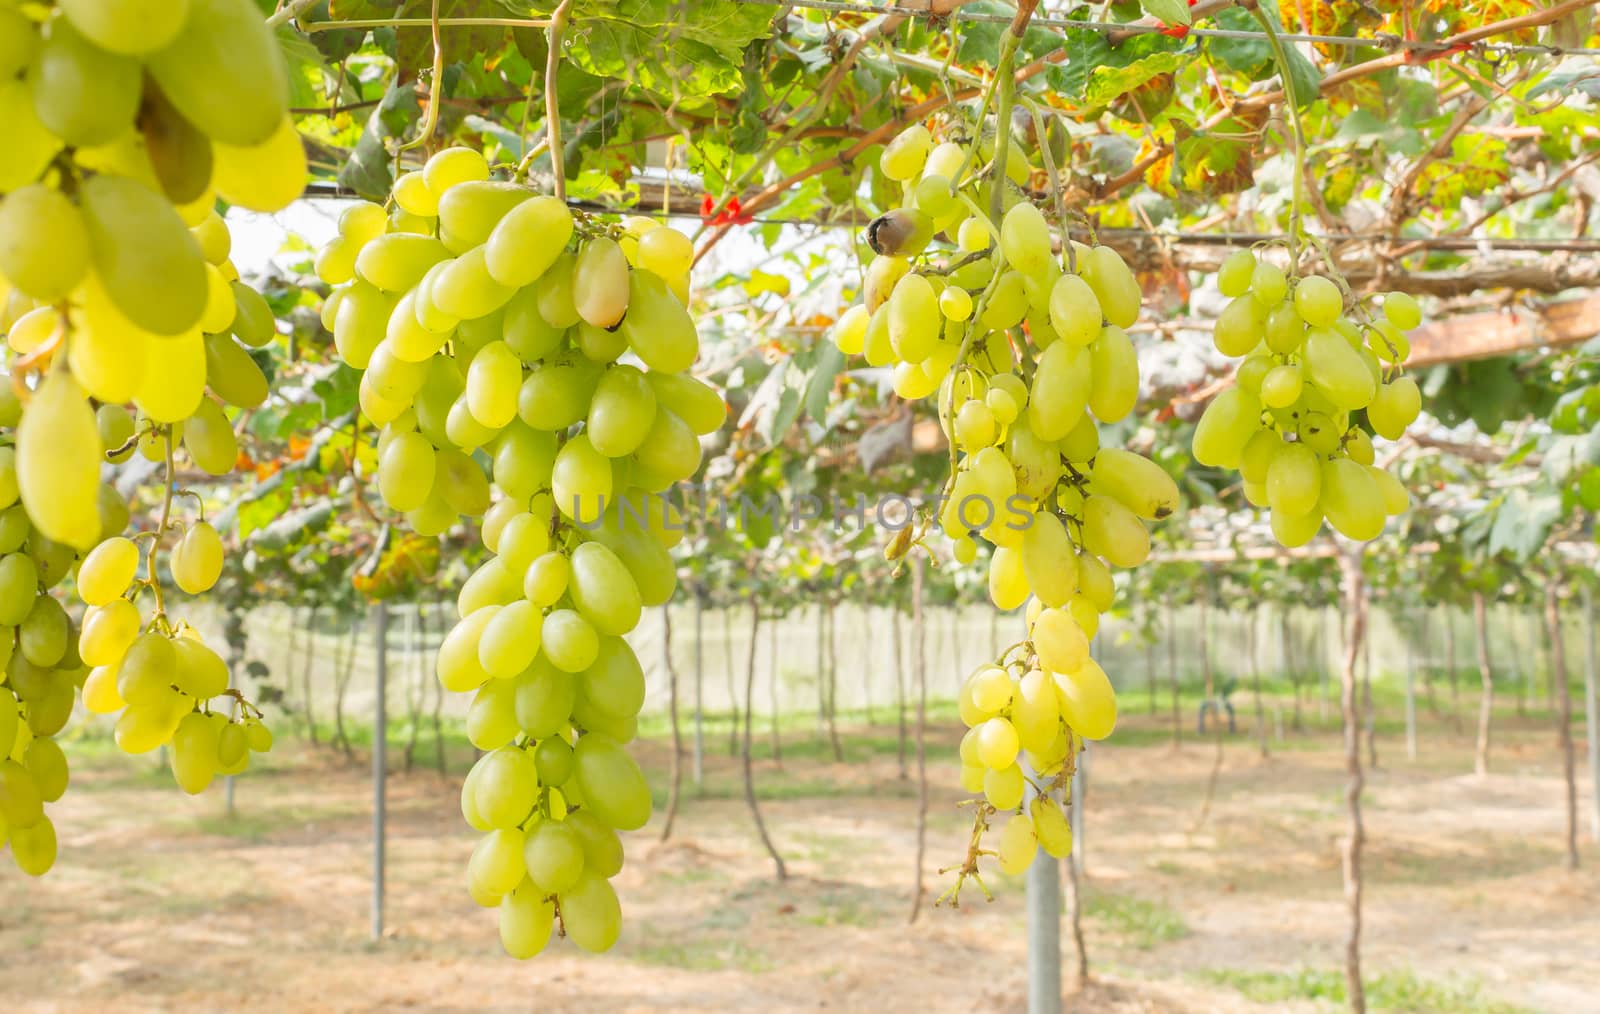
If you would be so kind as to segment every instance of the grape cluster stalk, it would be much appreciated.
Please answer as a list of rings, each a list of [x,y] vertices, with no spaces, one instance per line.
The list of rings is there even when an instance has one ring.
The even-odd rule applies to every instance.
[[[502,945],[516,959],[533,957],[559,932],[587,951],[607,951],[621,932],[621,906],[610,882],[625,861],[618,832],[642,828],[653,808],[649,786],[624,746],[634,738],[646,688],[641,664],[625,639],[647,607],[668,602],[677,577],[669,551],[682,537],[682,519],[662,494],[701,465],[700,437],[721,427],[727,410],[720,393],[688,375],[699,349],[698,331],[687,307],[692,245],[686,236],[642,217],[615,222],[575,213],[562,200],[492,176],[479,151],[447,147],[395,181],[388,207],[362,202],[341,214],[338,236],[319,252],[315,268],[333,290],[322,310],[342,360],[361,372],[360,405],[379,432],[376,483],[384,504],[421,535],[439,535],[464,516],[477,519],[489,557],[459,589],[459,620],[440,646],[436,673],[446,690],[471,694],[468,737],[484,754],[463,781],[461,805],[466,822],[483,835],[467,863],[467,890],[480,905],[497,908]]]
[[[1025,869],[1039,847],[1064,855],[1071,841],[1064,810],[1071,774],[1084,742],[1108,737],[1116,722],[1116,700],[1109,678],[1090,656],[1090,643],[1116,595],[1112,569],[1138,566],[1151,552],[1147,523],[1168,517],[1178,506],[1177,486],[1164,469],[1139,453],[1102,444],[1101,426],[1127,418],[1139,400],[1140,368],[1127,331],[1138,316],[1142,295],[1138,280],[1111,248],[1065,241],[1057,254],[1049,217],[1022,189],[1036,171],[1018,140],[1004,134],[967,140],[968,124],[950,122],[941,141],[927,124],[911,125],[884,148],[878,169],[901,188],[903,203],[872,222],[866,236],[877,255],[867,267],[864,300],[841,315],[833,338],[845,354],[861,354],[871,366],[892,367],[895,393],[908,400],[934,399],[951,451],[951,469],[940,498],[917,532],[891,545],[891,557],[911,552],[935,525],[949,538],[956,562],[972,563],[982,542],[989,544],[988,587],[994,606],[1007,612],[1026,604],[1028,638],[970,675],[960,691],[962,787],[979,795],[971,847],[947,899],[954,903],[966,878],[979,877],[978,857],[995,855],[1005,872]],[[997,851],[983,848],[982,834],[998,814],[1007,814]],[[1045,173],[1054,172],[1047,147],[1040,149]]]
[[[1350,540],[1367,541],[1381,533],[1388,517],[1404,513],[1411,503],[1408,491],[1392,473],[1378,466],[1372,436],[1398,440],[1420,414],[1421,396],[1416,382],[1402,371],[1411,346],[1406,333],[1422,323],[1419,305],[1408,293],[1388,292],[1377,311],[1359,300],[1346,312],[1346,288],[1340,280],[1314,274],[1291,276],[1275,262],[1247,250],[1232,254],[1219,269],[1218,285],[1229,301],[1213,328],[1214,344],[1224,355],[1243,358],[1236,370],[1236,382],[1208,405],[1195,430],[1191,449],[1199,463],[1239,471],[1246,500],[1269,511],[1273,536],[1285,547],[1303,546],[1321,530],[1324,521]]]
[[[199,792],[218,774],[236,774],[272,742],[260,712],[231,686],[228,666],[187,623],[167,615],[163,581],[192,596],[210,589],[222,569],[223,540],[198,511],[192,522],[173,516],[176,457],[213,476],[232,471],[239,453],[228,411],[255,408],[267,398],[267,379],[249,352],[276,339],[276,321],[264,298],[239,280],[217,202],[274,212],[301,195],[306,178],[305,153],[289,116],[287,78],[276,43],[251,0],[69,1],[24,3],[0,1],[0,118],[8,137],[0,163],[0,328],[6,336],[9,375],[0,386],[0,655],[0,838],[24,872],[40,876],[56,860],[56,832],[42,805],[59,799],[69,783],[66,760],[52,738],[66,725],[79,691],[88,712],[117,715],[115,741],[127,753],[142,753],[170,743],[174,778],[187,793]],[[165,499],[158,527],[125,538],[131,511],[112,486],[115,468],[136,453],[165,464]],[[71,575],[85,610],[76,622],[56,592]]]

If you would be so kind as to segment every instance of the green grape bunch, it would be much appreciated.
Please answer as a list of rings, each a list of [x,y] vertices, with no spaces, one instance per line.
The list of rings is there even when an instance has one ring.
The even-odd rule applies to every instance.
[[[305,152],[289,116],[287,75],[275,40],[251,0],[61,0],[57,3],[0,1],[0,115],[9,139],[0,162],[0,318],[9,366],[0,390],[0,649],[6,659],[0,701],[0,834],[25,872],[42,875],[56,859],[54,828],[41,808],[65,791],[68,769],[54,742],[80,692],[89,713],[117,714],[116,744],[133,754],[171,743],[175,779],[188,792],[200,792],[216,773],[235,774],[272,741],[259,712],[231,687],[227,666],[186,623],[168,618],[161,595],[164,580],[194,595],[215,583],[223,550],[220,535],[200,518],[187,525],[171,515],[176,463],[181,459],[212,476],[231,472],[239,452],[229,412],[256,408],[268,397],[266,377],[248,351],[274,341],[277,324],[263,297],[239,280],[218,200],[253,210],[278,211],[302,194],[307,174]],[[125,538],[131,515],[104,464],[120,465],[136,453],[165,465],[167,498],[159,528]],[[86,608],[75,623],[58,593],[72,575]]]
[[[1326,521],[1337,533],[1362,542],[1381,534],[1387,519],[1409,509],[1409,492],[1391,473],[1376,465],[1372,436],[1398,440],[1420,414],[1421,396],[1416,382],[1402,371],[1411,346],[1407,334],[1422,322],[1418,303],[1406,293],[1388,292],[1377,312],[1358,302],[1348,312],[1341,282],[1317,274],[1290,277],[1281,267],[1248,251],[1238,251],[1223,263],[1217,277],[1222,294],[1230,299],[1216,323],[1213,342],[1224,355],[1243,358],[1237,367],[1236,382],[1210,403],[1196,426],[1191,449],[1201,464],[1240,471],[1245,498],[1254,506],[1270,510],[1271,529],[1279,544],[1293,548],[1311,541]]]
[[[359,395],[363,414],[379,428],[376,482],[382,501],[420,535],[440,535],[462,516],[478,519],[483,544],[493,555],[464,581],[457,602],[460,619],[439,647],[436,674],[447,691],[472,694],[467,735],[484,754],[463,781],[463,818],[482,835],[467,865],[467,890],[480,905],[497,908],[503,949],[519,960],[535,956],[558,930],[585,951],[607,951],[621,933],[621,906],[610,882],[625,861],[618,833],[642,828],[652,811],[650,787],[624,745],[634,739],[645,692],[643,669],[625,638],[647,607],[668,602],[677,578],[670,550],[683,536],[681,518],[662,494],[700,468],[700,437],[720,429],[727,409],[720,393],[687,374],[699,351],[698,331],[686,305],[693,248],[685,235],[643,217],[616,223],[572,212],[563,200],[496,178],[479,151],[457,146],[440,151],[394,182],[389,207],[358,203],[341,214],[338,235],[319,252],[315,269],[334,288],[322,310],[341,359],[361,372]]]
[[[937,521],[960,564],[976,560],[980,541],[992,544],[987,585],[995,607],[1008,611],[1027,605],[1028,639],[967,678],[960,695],[961,716],[970,729],[961,746],[963,789],[981,794],[972,848],[961,877],[976,875],[982,832],[993,813],[1010,812],[1002,867],[1012,870],[1027,847],[1069,848],[1059,831],[1062,795],[1084,741],[1110,735],[1117,709],[1110,681],[1090,656],[1089,645],[1116,595],[1112,569],[1138,566],[1150,553],[1149,523],[1169,517],[1178,507],[1177,485],[1161,467],[1138,453],[1101,444],[1101,425],[1125,420],[1137,406],[1140,368],[1127,330],[1138,318],[1143,294],[1137,279],[1114,249],[1065,241],[1058,256],[1050,219],[1020,188],[1033,172],[1019,142],[1007,144],[1003,167],[994,140],[937,142],[929,128],[917,123],[888,143],[879,170],[901,186],[904,203],[871,223],[866,238],[878,255],[867,266],[863,303],[846,310],[834,328],[840,350],[893,370],[893,390],[908,401],[933,400],[951,451],[951,470],[927,527]],[[1027,764],[1031,768],[1035,797],[1023,813]]]

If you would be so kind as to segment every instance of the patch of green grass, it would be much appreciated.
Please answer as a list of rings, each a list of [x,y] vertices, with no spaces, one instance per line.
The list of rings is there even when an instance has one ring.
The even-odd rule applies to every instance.
[[[1383,973],[1365,980],[1366,1001],[1371,1009],[1425,1014],[1521,1014],[1523,1008],[1485,996],[1480,983],[1475,979],[1432,980],[1423,978],[1408,970],[1403,969]],[[1266,1004],[1295,1000],[1305,1000],[1339,1006],[1346,1004],[1345,978],[1342,970],[1299,968],[1286,972],[1222,969],[1206,970],[1201,976],[1208,981],[1232,987],[1253,1001]]]
[[[884,910],[880,901],[876,899],[865,899],[855,894],[836,892],[829,892],[818,899],[820,910],[802,916],[803,921],[816,926],[850,926],[868,928],[878,925],[884,916]]]
[[[1160,943],[1176,940],[1188,935],[1190,929],[1179,913],[1162,903],[1151,901],[1130,895],[1108,894],[1096,892],[1088,898],[1084,913],[1090,918],[1109,926],[1141,950],[1148,950]]]
[[[643,963],[678,969],[700,971],[736,970],[752,974],[770,972],[775,964],[764,951],[737,940],[730,941],[708,937],[691,936],[687,939],[656,942],[633,949],[631,956]]]

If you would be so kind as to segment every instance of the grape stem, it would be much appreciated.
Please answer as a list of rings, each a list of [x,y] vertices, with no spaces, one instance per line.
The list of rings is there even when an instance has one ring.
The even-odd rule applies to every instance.
[[[1056,209],[1061,231],[1065,270],[1069,273],[1076,274],[1077,269],[1075,248],[1072,242],[1068,226],[1068,213],[1064,194],[1061,188],[1046,132],[1045,122],[1037,104],[1023,98],[1022,103],[1031,115],[1051,193]]]
[[[196,502],[198,513],[198,521],[202,523],[205,521],[204,511],[205,509],[204,501],[200,494],[194,490],[188,489],[185,489],[176,491],[176,495],[192,497]]]
[[[1285,48],[1279,34],[1275,18],[1262,11],[1258,3],[1253,2],[1246,5],[1267,36],[1280,76],[1292,129],[1293,152],[1291,169],[1292,185],[1289,230],[1289,243],[1291,271],[1297,273],[1302,235],[1301,208],[1303,201],[1303,174],[1300,163],[1305,156],[1305,142],[1295,84]]]
[[[151,589],[155,602],[155,612],[151,622],[166,625],[167,621],[160,584],[156,571],[156,558],[162,539],[170,524],[171,511],[175,493],[175,473],[171,425],[163,427],[165,472],[163,504],[159,523],[154,533],[147,559],[147,584]]]
[[[1001,221],[1004,210],[1005,189],[1010,181],[1007,172],[1011,134],[1010,120],[1015,90],[1015,82],[1012,72],[1013,58],[1021,35],[1009,31],[1001,38],[1000,57],[995,80],[999,83],[995,111],[996,116],[994,153],[990,174],[990,217],[995,223]],[[1019,8],[1019,17],[1023,17],[1023,11]]]
[[[555,197],[563,201],[566,197],[564,151],[561,132],[557,84],[562,37],[567,24],[571,0],[561,0],[552,15],[547,31],[547,59],[545,73],[546,139],[549,145]]]
[[[440,0],[432,0],[430,22],[433,50],[433,60],[427,113],[424,121],[423,128],[413,140],[401,145],[395,150],[396,158],[403,152],[423,146],[430,141],[437,127],[445,63],[440,31]]]

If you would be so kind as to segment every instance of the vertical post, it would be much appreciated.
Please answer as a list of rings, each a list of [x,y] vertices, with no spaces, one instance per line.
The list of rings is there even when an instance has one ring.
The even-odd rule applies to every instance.
[[[1367,599],[1359,549],[1351,551],[1341,549],[1338,559],[1349,624],[1341,672],[1341,719],[1347,780],[1345,795],[1347,811],[1347,836],[1342,844],[1341,854],[1344,891],[1349,919],[1344,945],[1347,1002],[1353,1014],[1365,1014],[1367,1007],[1360,962],[1363,887],[1361,865],[1361,854],[1365,836],[1360,804],[1364,784],[1361,764],[1360,731],[1356,673],[1359,654],[1366,633]]]
[[[1061,1010],[1060,926],[1061,914],[1061,887],[1059,861],[1040,848],[1026,874],[1028,945],[1028,1014],[1058,1014]],[[1030,799],[1037,794],[1030,787],[1027,794]],[[1032,777],[1033,771],[1029,767],[1026,772]]]
[[[226,807],[226,814],[229,819],[233,819],[236,815],[235,804],[235,783],[234,776],[225,776],[224,780]]]
[[[1586,670],[1585,681],[1585,706],[1588,755],[1591,777],[1591,837],[1600,842],[1600,714],[1597,710],[1597,684],[1600,680],[1600,663],[1597,659],[1594,603],[1591,588],[1584,587]]]
[[[1408,761],[1416,761],[1416,755],[1415,670],[1415,638],[1408,635],[1405,639],[1406,647],[1405,703],[1406,744]]]
[[[697,588],[694,597],[695,689],[694,712],[694,740],[692,766],[693,779],[697,787],[702,784],[704,748],[703,735],[703,680],[704,670],[703,647],[703,598]]]
[[[1080,875],[1086,875],[1086,844],[1084,818],[1089,770],[1089,752],[1086,746],[1079,756],[1077,765],[1071,781],[1071,825],[1073,836],[1073,853]]]
[[[371,936],[374,941],[382,940],[384,921],[385,854],[386,726],[387,638],[388,615],[386,602],[378,601],[374,608],[375,642],[375,715],[372,752],[373,770],[373,886],[371,920]]]

